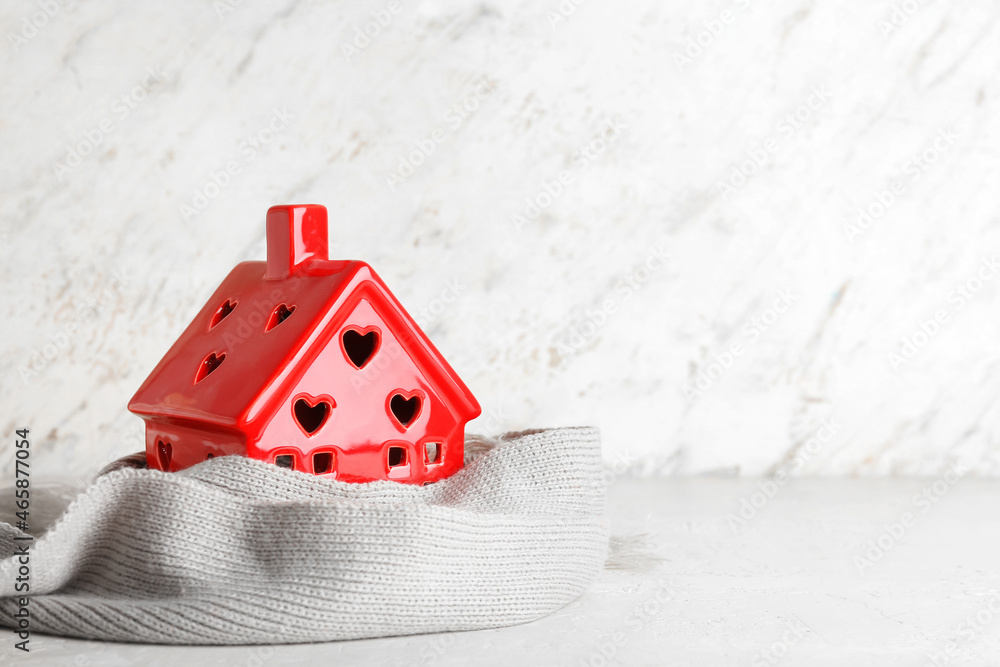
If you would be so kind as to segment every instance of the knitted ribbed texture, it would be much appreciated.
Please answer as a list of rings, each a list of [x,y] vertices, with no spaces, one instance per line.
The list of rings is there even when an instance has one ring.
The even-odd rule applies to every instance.
[[[101,476],[31,548],[31,623],[33,631],[97,639],[179,644],[234,644],[307,642],[497,627],[528,621],[550,613],[580,595],[603,567],[608,547],[599,441],[594,429],[572,427],[504,437],[451,478],[423,487],[387,482],[348,485],[241,457],[219,457],[175,474],[125,467]],[[0,522],[0,623],[10,626],[14,605],[14,527]]]

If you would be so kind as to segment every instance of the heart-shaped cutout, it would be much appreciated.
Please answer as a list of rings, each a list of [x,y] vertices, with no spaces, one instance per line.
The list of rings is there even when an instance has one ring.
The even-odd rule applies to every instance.
[[[195,379],[195,383],[201,382],[206,377],[217,369],[223,363],[226,358],[225,353],[217,355],[213,352],[205,358],[199,366]]]
[[[320,429],[329,417],[333,406],[331,401],[326,399],[315,399],[311,397],[301,397],[294,402],[293,409],[295,420],[307,435],[312,435]]]
[[[408,427],[416,418],[419,413],[421,405],[421,400],[419,396],[415,395],[407,397],[400,393],[395,393],[390,400],[390,410],[394,418],[404,427]]]
[[[210,324],[210,329],[215,327],[235,309],[237,302],[228,299],[222,303],[214,315]]]
[[[161,440],[157,440],[157,455],[161,470],[168,471],[172,457],[172,447],[171,443]]]
[[[270,317],[265,327],[265,332],[270,331],[288,318],[295,310],[295,305],[289,306],[286,304],[282,303],[275,308]]]
[[[379,333],[374,329],[370,329],[363,333],[356,329],[346,329],[342,336],[342,343],[345,354],[353,365],[359,369],[363,368],[373,357],[379,346]]]

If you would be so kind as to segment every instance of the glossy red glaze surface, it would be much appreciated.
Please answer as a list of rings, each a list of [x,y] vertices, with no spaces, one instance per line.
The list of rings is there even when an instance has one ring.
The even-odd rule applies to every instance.
[[[421,485],[447,477],[463,467],[465,423],[481,412],[474,396],[369,265],[359,261],[330,261],[327,254],[327,212],[319,205],[272,206],[267,215],[267,261],[237,264],[129,401],[129,410],[145,419],[148,466],[174,472],[215,456],[243,455],[346,481],[359,482],[386,479]]]

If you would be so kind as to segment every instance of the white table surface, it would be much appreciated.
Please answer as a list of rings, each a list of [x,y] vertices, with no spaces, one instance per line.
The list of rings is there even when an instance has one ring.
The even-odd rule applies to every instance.
[[[13,650],[14,634],[0,631],[0,664],[59,666],[118,665],[264,666],[324,664],[341,665],[605,665],[850,665],[1000,664],[1000,486],[988,480],[962,479],[952,484],[934,479],[885,480],[797,479],[778,489],[744,525],[731,526],[744,498],[762,503],[757,480],[691,478],[687,479],[619,480],[609,488],[609,514],[616,533],[646,533],[662,562],[649,572],[605,571],[586,595],[549,617],[525,625],[486,631],[280,647],[186,647],[110,644],[34,635],[30,655]],[[879,538],[887,549],[877,562],[859,568],[858,560]],[[910,514],[898,540],[885,531],[904,518]]]

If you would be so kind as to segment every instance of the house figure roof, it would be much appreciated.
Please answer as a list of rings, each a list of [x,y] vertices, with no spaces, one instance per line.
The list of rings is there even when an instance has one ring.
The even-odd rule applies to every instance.
[[[267,260],[238,263],[146,379],[128,404],[129,410],[145,418],[239,429],[271,417],[320,350],[329,343],[329,332],[362,295],[378,307],[386,323],[429,384],[453,406],[463,422],[478,416],[480,409],[468,388],[368,263],[328,259],[327,210],[320,205],[288,205],[269,208],[266,221]]]

